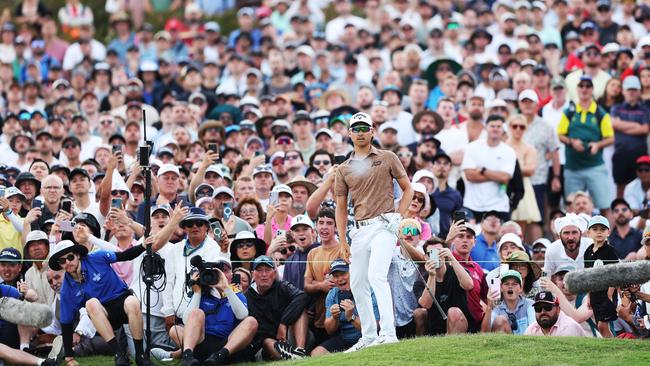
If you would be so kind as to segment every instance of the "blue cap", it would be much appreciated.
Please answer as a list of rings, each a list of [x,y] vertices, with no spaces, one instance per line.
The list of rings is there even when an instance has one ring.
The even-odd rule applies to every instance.
[[[624,79],[622,87],[623,87],[623,90],[639,90],[641,89],[641,85],[640,80],[637,76],[631,75],[629,76],[628,76]]]
[[[610,225],[608,220],[604,216],[598,215],[592,217],[589,221],[588,225],[588,229],[596,225],[602,225],[606,227],[608,229],[610,229]]]
[[[583,74],[583,75],[580,76],[579,83],[582,82],[586,81],[592,84],[593,86],[593,80],[591,76]]]
[[[12,247],[10,248],[6,248],[1,251],[0,252],[0,262],[6,261],[11,262],[17,262],[21,260],[22,260],[22,256],[18,250]]]
[[[196,207],[191,207],[189,210],[188,214],[184,217],[180,223],[179,227],[183,228],[186,223],[190,221],[196,221],[194,220],[202,221],[206,223],[206,225],[209,225],[209,217],[206,215],[204,210],[200,208]]]
[[[582,23],[580,27],[581,32],[585,31],[586,30],[595,29],[593,30],[597,29],[597,25],[594,22],[590,21],[586,21]]]
[[[348,263],[344,260],[340,258],[336,258],[330,265],[329,273],[330,275],[334,273],[335,272],[349,272],[349,267]]]
[[[261,255],[254,259],[254,260],[252,264],[252,270],[256,270],[258,266],[262,265],[266,265],[270,267],[271,268],[275,269],[275,264],[274,260],[270,257],[265,255]]]

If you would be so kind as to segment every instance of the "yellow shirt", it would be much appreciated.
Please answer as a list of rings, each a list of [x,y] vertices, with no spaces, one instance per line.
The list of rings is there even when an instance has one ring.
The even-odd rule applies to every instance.
[[[15,229],[13,225],[4,215],[0,214],[0,250],[7,248],[16,248],[23,255],[23,248],[21,242],[21,234],[17,231]],[[18,218],[22,222],[23,218]]]

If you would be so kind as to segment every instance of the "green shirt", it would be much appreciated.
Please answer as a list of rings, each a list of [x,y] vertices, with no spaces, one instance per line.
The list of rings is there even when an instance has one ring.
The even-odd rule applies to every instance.
[[[613,137],[614,133],[611,123],[610,115],[593,101],[588,109],[583,109],[579,104],[571,105],[563,112],[562,117],[557,130],[558,134],[582,141],[584,152],[578,152],[571,144],[567,144],[566,149],[566,161],[565,168],[573,170],[577,170],[589,168],[605,164],[602,155],[602,149],[592,156],[588,143],[601,141],[606,138]]]

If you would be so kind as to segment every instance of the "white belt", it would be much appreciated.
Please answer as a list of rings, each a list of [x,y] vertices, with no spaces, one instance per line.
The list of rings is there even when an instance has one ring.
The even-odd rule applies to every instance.
[[[372,225],[379,222],[384,222],[387,220],[382,216],[378,216],[376,217],[364,220],[360,220],[355,222],[355,227],[358,229],[362,227]]]

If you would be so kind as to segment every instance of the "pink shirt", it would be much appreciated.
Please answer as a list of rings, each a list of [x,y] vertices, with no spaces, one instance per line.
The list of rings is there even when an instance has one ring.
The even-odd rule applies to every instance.
[[[133,265],[132,261],[126,261],[124,262],[118,262],[111,264],[111,266],[118,276],[129,286],[133,278]],[[129,246],[129,247],[120,251],[123,251],[132,247],[137,243],[134,240]],[[118,249],[122,249],[119,246]]]
[[[524,334],[526,335],[541,336],[547,335],[554,336],[586,336],[584,330],[576,321],[565,314],[561,310],[557,321],[550,330],[549,334],[544,334],[541,327],[536,322],[530,325],[527,329]]]
[[[272,235],[271,240],[275,238],[278,230],[284,230],[285,232],[290,230],[292,217],[288,214],[286,219],[285,224],[281,229],[274,216],[272,219],[271,226],[272,231]],[[258,238],[264,239],[264,235],[265,225],[260,223],[255,229]],[[270,245],[270,243],[266,243],[268,248]]]

